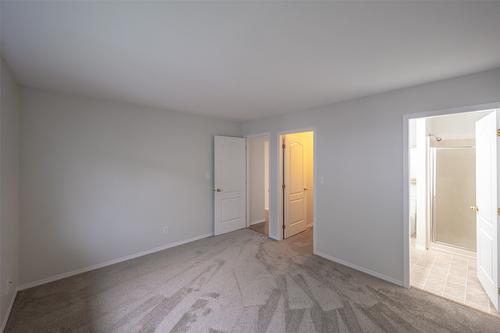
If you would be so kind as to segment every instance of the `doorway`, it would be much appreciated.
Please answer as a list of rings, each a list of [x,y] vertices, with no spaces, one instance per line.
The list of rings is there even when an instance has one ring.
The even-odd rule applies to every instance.
[[[280,198],[282,208],[281,215],[282,238],[285,239],[304,233],[301,237],[305,237],[304,234],[308,236],[306,243],[310,244],[311,248],[313,243],[314,207],[314,172],[315,168],[314,163],[314,131],[304,131],[282,134],[279,136],[280,150],[280,163],[279,167],[281,188]]]
[[[269,235],[269,134],[247,136],[247,227],[252,230],[267,236]]]
[[[488,110],[412,119],[409,120],[408,170],[410,255],[410,282],[412,286],[492,314],[497,314],[498,303],[496,266],[497,248],[492,247],[493,239],[498,237],[492,232],[485,233],[482,229],[481,214],[496,205],[496,161],[497,121],[490,117],[496,117],[497,110]],[[495,171],[491,166],[494,159]],[[494,219],[496,224],[496,207]],[[495,186],[493,197],[493,182]]]

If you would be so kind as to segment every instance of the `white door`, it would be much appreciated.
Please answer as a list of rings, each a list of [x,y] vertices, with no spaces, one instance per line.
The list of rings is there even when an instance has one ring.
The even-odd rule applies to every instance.
[[[214,231],[215,235],[218,235],[246,227],[245,213],[246,195],[246,154],[245,150],[246,142],[244,138],[229,137],[223,136],[214,136],[214,221],[215,219]]]
[[[476,212],[477,262],[477,276],[479,280],[495,308],[498,310],[499,299],[498,278],[498,208],[500,206],[497,202],[498,185],[497,180],[498,143],[497,128],[500,128],[498,111],[494,111],[476,122],[475,134],[476,138],[476,202],[477,208]]]
[[[306,220],[306,207],[304,164],[305,162],[305,147],[302,137],[291,135],[286,135],[284,141],[284,186],[284,204],[285,238],[292,236],[305,230],[307,225]]]

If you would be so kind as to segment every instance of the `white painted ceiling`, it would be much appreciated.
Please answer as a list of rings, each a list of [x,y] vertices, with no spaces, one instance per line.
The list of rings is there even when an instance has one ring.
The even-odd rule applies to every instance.
[[[34,2],[2,2],[2,52],[20,83],[29,86],[87,96],[124,101],[172,110],[225,117],[241,120],[313,108],[335,102],[441,79],[484,70],[500,66],[500,2],[408,2],[198,2]]]

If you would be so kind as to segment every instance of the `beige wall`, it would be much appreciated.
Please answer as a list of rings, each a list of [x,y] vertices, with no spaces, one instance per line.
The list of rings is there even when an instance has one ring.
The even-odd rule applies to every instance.
[[[306,217],[308,226],[312,226],[314,219],[313,199],[314,191],[313,187],[314,185],[314,133],[311,131],[307,132],[295,133],[286,135],[286,137],[297,137],[301,138],[305,145],[305,166],[304,164],[305,185],[308,190],[306,192],[306,204],[307,206],[306,211],[307,215]]]

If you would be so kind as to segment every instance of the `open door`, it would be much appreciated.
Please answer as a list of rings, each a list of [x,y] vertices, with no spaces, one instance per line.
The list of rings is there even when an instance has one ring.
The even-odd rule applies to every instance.
[[[246,155],[245,148],[246,142],[244,138],[229,137],[223,136],[214,136],[214,225],[214,234],[217,235],[240,229],[245,228],[246,224],[245,216],[246,194]]]
[[[307,190],[305,186],[304,166],[305,158],[305,145],[301,136],[288,135],[284,137],[283,147],[284,151],[283,157],[284,165],[284,214],[285,228],[284,237],[287,238],[303,231],[307,229],[306,214],[306,198],[305,191]]]
[[[476,207],[471,207],[476,210],[477,264],[477,276],[492,303],[498,311],[499,300],[498,275],[498,215],[500,204],[497,202],[498,198],[498,184],[497,180],[498,160],[498,143],[497,128],[500,128],[499,119],[499,112],[497,109],[476,122],[475,132],[476,140]]]

